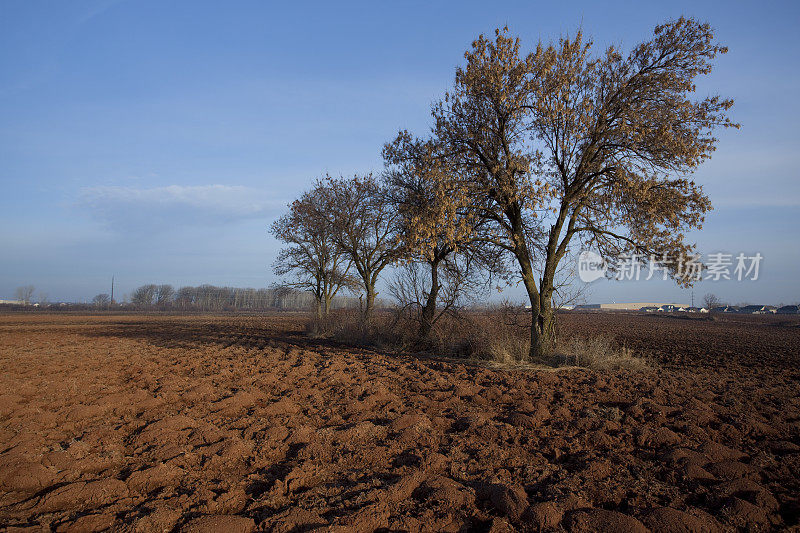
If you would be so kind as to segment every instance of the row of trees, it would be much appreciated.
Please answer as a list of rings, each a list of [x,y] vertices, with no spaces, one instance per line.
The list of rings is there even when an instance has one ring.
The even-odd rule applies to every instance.
[[[170,284],[147,284],[139,287],[131,293],[130,304],[142,309],[168,309],[206,311],[245,310],[262,310],[277,309],[288,310],[307,309],[313,305],[313,297],[307,293],[293,288],[280,286],[259,289],[251,288],[219,287],[207,284],[195,287],[187,286],[176,289]],[[92,302],[96,307],[107,308],[112,304],[109,294],[96,295]],[[353,307],[357,305],[357,301],[351,298],[337,298],[334,304],[338,307]]]
[[[493,39],[481,35],[465,54],[466,63],[457,69],[453,88],[432,106],[433,128],[424,139],[402,131],[382,149],[386,168],[380,177],[324,178],[291,205],[288,213],[273,224],[272,233],[286,245],[275,264],[276,273],[293,275],[293,285],[313,294],[319,317],[329,312],[331,299],[343,288],[361,294],[363,319],[367,320],[373,308],[378,277],[389,264],[404,265],[406,276],[393,293],[419,309],[420,335],[426,335],[438,315],[479,279],[499,279],[524,286],[531,306],[531,358],[545,359],[554,343],[554,298],[558,290],[558,271],[576,247],[594,249],[607,258],[633,253],[664,256],[674,278],[684,286],[691,283],[678,269],[678,259],[695,251],[685,238],[687,231],[701,227],[712,202],[689,176],[716,149],[715,128],[739,127],[726,114],[734,102],[718,96],[694,97],[696,79],[711,72],[713,59],[728,50],[714,41],[710,25],[682,18],[655,27],[653,37],[625,54],[612,45],[597,55],[581,32],[523,54],[519,38],[510,37],[507,29],[497,30]]]

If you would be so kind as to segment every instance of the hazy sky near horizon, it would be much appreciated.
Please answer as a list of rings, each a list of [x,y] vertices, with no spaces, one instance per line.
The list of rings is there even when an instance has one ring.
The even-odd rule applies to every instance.
[[[474,37],[506,25],[521,38],[525,50],[582,26],[600,49],[614,42],[626,50],[649,37],[655,24],[684,15],[709,21],[730,53],[719,58],[714,73],[700,81],[699,94],[718,93],[735,100],[732,116],[743,129],[720,132],[718,152],[694,174],[715,204],[703,231],[691,235],[702,252],[761,253],[764,257],[758,282],[702,282],[694,289],[697,297],[712,291],[728,302],[800,302],[798,231],[800,227],[800,97],[800,40],[797,35],[800,7],[797,2],[460,2],[183,2],[88,0],[64,2],[2,0],[0,8],[0,299],[13,297],[16,286],[32,284],[52,301],[83,301],[109,289],[111,275],[116,275],[119,296],[144,283],[203,284],[263,287],[277,280],[270,269],[279,246],[268,234],[269,224],[317,177],[382,170],[381,147],[403,127],[423,136],[431,125],[429,106],[451,85],[455,69]],[[670,282],[599,282],[592,284],[588,301],[689,301],[690,293]],[[510,287],[502,294],[520,300],[521,290]]]

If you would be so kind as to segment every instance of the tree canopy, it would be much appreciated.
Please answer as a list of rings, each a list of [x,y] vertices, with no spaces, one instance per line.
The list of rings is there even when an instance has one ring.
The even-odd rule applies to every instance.
[[[491,223],[489,240],[515,258],[534,313],[531,355],[544,356],[552,339],[554,279],[559,263],[577,241],[609,257],[623,253],[658,254],[678,281],[687,285],[691,281],[678,270],[682,259],[693,253],[694,245],[686,240],[687,231],[701,227],[711,201],[689,175],[714,152],[717,141],[713,131],[720,127],[739,127],[726,116],[733,102],[717,95],[694,99],[696,77],[710,73],[713,59],[727,49],[715,42],[710,25],[682,18],[655,27],[653,38],[634,47],[627,55],[613,46],[596,55],[582,31],[522,54],[520,39],[511,37],[506,29],[496,31],[493,39],[480,36],[465,55],[466,64],[457,70],[453,89],[433,107],[433,137],[440,145],[452,171],[436,174],[454,209],[479,203],[482,217]]]

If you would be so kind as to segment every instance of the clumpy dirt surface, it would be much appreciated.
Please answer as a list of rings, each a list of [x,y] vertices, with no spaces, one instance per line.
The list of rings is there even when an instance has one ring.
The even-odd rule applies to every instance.
[[[614,334],[623,343],[658,360],[660,365],[648,371],[504,370],[468,363],[349,348],[304,337],[302,316],[81,316],[43,313],[0,315],[0,525],[8,530],[227,531],[304,531],[318,528],[341,531],[716,531],[797,529],[800,512],[800,320],[796,317],[720,317],[716,321],[630,314],[568,314],[561,318],[561,332]]]

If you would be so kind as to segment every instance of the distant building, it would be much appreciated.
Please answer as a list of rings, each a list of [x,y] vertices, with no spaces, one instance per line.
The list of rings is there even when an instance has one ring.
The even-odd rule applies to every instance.
[[[574,306],[577,311],[642,311],[647,313],[651,313],[657,311],[670,312],[687,309],[690,306],[672,303],[654,302],[633,302],[629,303],[593,304],[586,304]]]
[[[562,305],[560,306],[556,306],[555,309],[558,310],[568,310],[566,311],[572,310],[576,308],[574,305]],[[524,306],[526,310],[530,311],[532,308],[532,306],[528,304]],[[124,305],[126,304],[122,304],[120,305]]]
[[[739,307],[738,312],[744,314],[754,314],[757,312],[761,311],[762,307],[761,305],[746,305],[746,306]]]
[[[776,307],[767,305],[749,305],[739,308],[738,312],[744,314],[770,314],[776,312]]]
[[[0,305],[25,305],[25,302],[21,300],[0,300]]]
[[[668,304],[661,302],[635,302],[631,303],[619,303],[589,304],[579,305],[574,308],[577,310],[592,310],[615,311],[644,311],[650,308],[656,310],[665,306],[670,306],[671,308],[684,307],[688,307],[681,305],[672,303]]]

